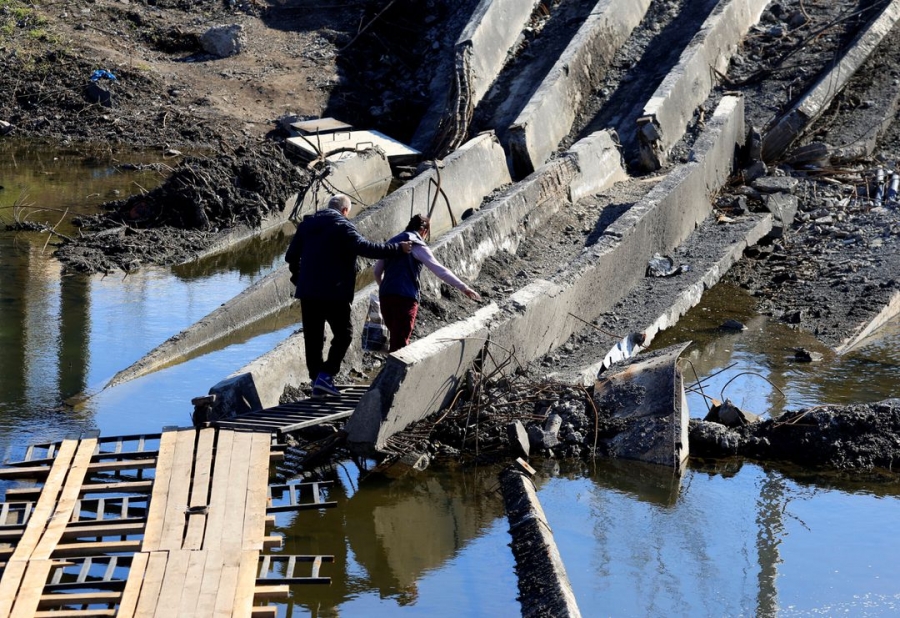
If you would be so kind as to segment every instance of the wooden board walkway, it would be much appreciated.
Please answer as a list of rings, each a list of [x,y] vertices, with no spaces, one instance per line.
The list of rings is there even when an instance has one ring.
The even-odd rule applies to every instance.
[[[267,432],[283,434],[323,423],[344,419],[351,415],[360,401],[364,393],[368,391],[368,386],[349,385],[339,387],[342,393],[341,397],[328,397],[320,399],[310,398],[250,412],[228,419],[224,419],[213,422],[214,426],[239,430]]]
[[[268,484],[270,461],[280,454],[272,448],[270,434],[213,428],[164,430],[161,434],[101,439],[95,434],[67,438],[60,442],[27,449],[25,458],[0,470],[0,478],[39,480],[40,486],[9,489],[0,510],[0,546],[0,618],[26,616],[112,616],[135,617],[275,616],[277,607],[265,605],[268,600],[287,597],[290,583],[331,583],[319,574],[322,563],[334,560],[331,556],[293,556],[263,553],[280,545],[281,537],[266,535],[276,512],[331,507],[321,494],[327,483]]]

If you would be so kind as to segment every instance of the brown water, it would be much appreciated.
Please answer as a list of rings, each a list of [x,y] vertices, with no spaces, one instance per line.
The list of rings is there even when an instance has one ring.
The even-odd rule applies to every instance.
[[[540,499],[552,528],[583,616],[889,616],[900,612],[900,538],[891,529],[900,516],[897,484],[870,484],[810,476],[796,470],[736,462],[708,465],[693,461],[680,480],[663,469],[625,462],[535,462]],[[0,450],[15,457],[31,442],[57,440],[74,431],[98,428],[104,436],[159,431],[164,425],[190,425],[191,398],[205,393],[211,385],[274,346],[295,328],[289,315],[261,325],[179,365],[111,389],[102,388],[108,378],[251,284],[281,261],[281,250],[267,245],[193,266],[108,277],[63,276],[45,247],[46,234],[0,232]],[[322,566],[332,586],[293,587],[291,600],[278,606],[281,616],[514,616],[520,613],[509,533],[495,485],[496,470],[432,471],[388,484],[360,483],[354,465],[337,466],[330,495],[338,508],[278,516],[276,533],[285,536],[284,552],[335,555],[335,563]],[[900,337],[894,332],[845,359],[830,357],[818,365],[793,362],[793,347],[821,350],[817,342],[748,312],[749,300],[720,285],[675,328],[661,335],[654,345],[694,340],[686,355],[699,378],[722,372],[702,383],[705,393],[726,397],[750,411],[764,414],[827,402],[871,401],[892,395],[900,375]],[[41,204],[51,224],[64,210],[88,212],[116,191],[122,196],[154,180],[114,171],[109,160],[85,168],[76,155],[39,149],[13,151],[0,141],[0,217],[24,199]],[[734,335],[716,328],[729,317],[743,321],[749,330]],[[60,403],[83,391],[94,394],[74,409]],[[702,396],[690,395],[693,416],[706,414]]]

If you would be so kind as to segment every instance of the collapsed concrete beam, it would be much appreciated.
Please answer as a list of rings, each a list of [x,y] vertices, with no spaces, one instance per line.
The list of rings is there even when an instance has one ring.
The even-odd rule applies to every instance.
[[[441,170],[432,169],[417,176],[373,207],[365,210],[354,219],[358,230],[369,239],[384,241],[405,228],[411,215],[418,212],[427,212],[437,196],[437,205],[432,222],[432,233],[436,238],[452,227],[452,220],[459,220],[465,211],[479,207],[484,196],[511,181],[503,149],[493,134],[484,132],[444,160]],[[283,265],[259,280],[187,329],[172,337],[130,366],[116,374],[104,388],[125,382],[156,370],[182,361],[192,352],[242,328],[292,305],[294,289],[287,266]]]
[[[570,131],[584,99],[597,87],[615,53],[625,42],[646,13],[651,0],[600,0],[536,91],[509,129],[508,148],[516,177],[523,177],[531,173],[546,161]]]
[[[511,187],[487,207],[480,210],[455,229],[439,238],[431,247],[436,257],[453,271],[467,278],[475,279],[484,261],[499,250],[515,250],[529,226],[539,226],[566,202],[570,193],[578,196],[601,191],[626,177],[619,151],[612,137],[607,132],[598,132],[574,145],[569,153],[549,163],[531,177]],[[213,415],[228,416],[276,404],[286,385],[298,386],[306,380],[305,355],[302,333],[296,333],[268,353],[250,363],[211,388],[209,392],[217,395]],[[353,324],[363,324],[368,307],[368,295],[377,293],[376,285],[370,285],[356,293],[352,306]],[[345,366],[360,367],[363,353],[360,338],[355,338],[345,358]],[[426,275],[423,279],[423,294],[439,295],[437,279]],[[494,304],[476,312],[476,316],[489,317],[497,309]],[[481,349],[478,342],[472,357]],[[483,341],[486,334],[482,332],[477,335]],[[377,425],[369,430],[377,432]]]
[[[500,488],[504,499],[518,578],[519,598],[523,617],[547,616],[576,618],[581,616],[565,567],[553,537],[549,523],[537,497],[535,487],[531,479],[519,469],[508,467],[499,474]]]
[[[871,24],[857,38],[841,59],[827,72],[822,76],[808,93],[784,115],[780,117],[763,137],[762,144],[762,159],[767,163],[775,161],[784,154],[790,146],[830,105],[833,100],[843,89],[856,72],[865,62],[885,36],[891,32],[900,18],[900,0],[893,0]]]
[[[642,118],[638,120],[637,142],[640,146],[642,165],[647,169],[658,169],[666,164],[669,151],[683,135],[697,107],[706,100],[716,80],[716,73],[724,74],[743,37],[752,25],[758,21],[769,0],[730,0],[719,5],[707,19],[681,55],[678,64],[670,71],[644,107]]]
[[[522,32],[540,0],[481,0],[454,46],[454,65],[452,70],[439,70],[431,85],[432,105],[424,116],[411,142],[414,147],[423,152],[431,150],[438,134],[447,132],[462,137],[468,128],[464,119],[460,122],[460,111],[464,116],[480,102],[502,69]],[[449,138],[450,147],[455,146],[453,138]]]
[[[551,281],[536,281],[513,294],[504,304],[479,311],[472,318],[436,331],[388,357],[387,363],[347,423],[348,440],[362,450],[379,449],[392,434],[446,406],[460,381],[486,339],[499,348],[514,353],[518,363],[526,363],[556,348],[582,325],[574,319],[560,319],[572,313],[589,321],[611,307],[644,277],[647,258],[657,252],[665,253],[678,246],[712,210],[709,199],[728,178],[733,169],[735,147],[744,141],[743,99],[725,96],[707,126],[705,134],[697,141],[689,163],[677,169],[608,228],[600,240]]]
[[[298,209],[293,218],[299,221],[304,215],[312,213],[325,206],[329,198],[336,193],[344,193],[356,202],[357,214],[361,205],[363,209],[378,202],[386,196],[394,176],[387,156],[381,149],[371,148],[362,151],[333,155],[320,164],[316,169],[316,175],[322,180],[305,193]]]
[[[595,381],[593,396],[598,408],[613,409],[613,417],[624,420],[624,429],[605,442],[612,457],[619,459],[631,459],[669,467],[681,475],[689,455],[688,429],[690,416],[683,384],[683,377],[677,363],[679,357],[691,342],[671,346],[663,350],[645,354],[605,374]]]

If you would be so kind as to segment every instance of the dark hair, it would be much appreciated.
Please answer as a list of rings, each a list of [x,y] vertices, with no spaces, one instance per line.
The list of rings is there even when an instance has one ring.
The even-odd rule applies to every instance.
[[[405,230],[408,232],[418,232],[421,228],[430,228],[430,219],[426,215],[416,214],[410,220]]]

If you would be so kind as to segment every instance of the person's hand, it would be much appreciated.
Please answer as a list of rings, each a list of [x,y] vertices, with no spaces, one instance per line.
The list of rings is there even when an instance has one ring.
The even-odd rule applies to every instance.
[[[412,250],[412,243],[409,241],[402,241],[399,243],[402,249],[405,254],[409,254]]]
[[[469,288],[463,292],[469,298],[475,301],[480,301],[482,300],[479,294],[475,291],[470,288]]]

